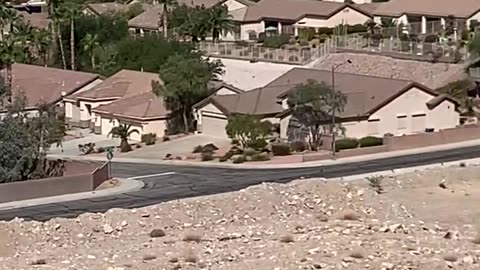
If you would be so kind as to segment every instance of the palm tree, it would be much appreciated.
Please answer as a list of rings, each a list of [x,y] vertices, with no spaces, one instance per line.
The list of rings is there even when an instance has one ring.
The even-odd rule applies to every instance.
[[[47,62],[48,50],[52,43],[51,37],[49,32],[47,30],[41,29],[36,29],[33,33],[33,40],[36,51],[36,52],[42,59],[43,65],[47,67]]]
[[[23,19],[21,20],[16,21],[12,28],[12,32],[14,36],[14,39],[19,43],[17,44],[21,44],[21,48],[23,49],[23,58],[21,61],[24,63],[31,63],[32,61],[32,52],[31,47],[34,33],[35,29],[30,23],[26,22]]]
[[[220,34],[225,33],[234,32],[235,26],[232,20],[232,16],[228,13],[228,10],[226,6],[222,5],[223,6],[218,6],[211,8],[208,12],[208,23],[212,33],[213,42],[219,38]]]
[[[61,32],[60,28],[60,24],[62,19],[60,7],[65,2],[62,0],[48,0],[48,6],[49,18],[53,21],[50,23],[50,27],[52,38],[52,43],[50,55],[52,56],[55,55],[57,43],[60,48],[61,57],[63,66],[63,69],[66,69],[66,63],[64,50],[63,45]]]
[[[8,102],[11,102],[11,92],[13,76],[12,75],[12,66],[16,58],[21,54],[22,50],[17,45],[17,40],[11,35],[4,38],[0,43],[0,70],[6,68],[6,83],[7,89],[6,95]]]
[[[98,41],[98,36],[97,34],[93,35],[89,33],[87,33],[83,39],[81,41],[83,47],[83,51],[90,54],[92,68],[95,69],[95,55],[94,50],[100,46],[100,44]]]
[[[159,3],[162,5],[163,9],[161,17],[163,19],[162,28],[164,36],[166,39],[168,36],[168,20],[169,10],[176,4],[176,0],[159,0]]]
[[[70,21],[70,47],[71,65],[71,69],[75,71],[75,21],[80,14],[80,9],[78,5],[72,0],[71,0],[63,5],[63,10],[62,14],[66,20]]]
[[[108,135],[112,135],[113,138],[120,138],[121,142],[120,146],[121,152],[128,152],[132,150],[130,145],[128,142],[129,137],[134,133],[135,133],[139,134],[139,130],[135,129],[130,130],[131,126],[130,124],[121,124],[117,127],[112,128]]]

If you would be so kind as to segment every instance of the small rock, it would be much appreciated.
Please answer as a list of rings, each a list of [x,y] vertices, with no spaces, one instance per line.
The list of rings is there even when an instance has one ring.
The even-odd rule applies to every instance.
[[[96,259],[96,256],[92,255],[87,255],[87,258],[90,259]]]
[[[462,261],[463,263],[468,264],[473,264],[474,262],[474,260],[472,256],[467,256],[463,258]]]
[[[153,238],[165,237],[164,236],[166,235],[164,231],[161,229],[154,229],[150,232],[149,236]]]
[[[148,213],[142,213],[141,216],[142,218],[146,218],[150,217],[150,214]]]
[[[357,196],[363,196],[364,194],[364,189],[359,189],[357,192]]]
[[[310,255],[317,254],[320,250],[320,248],[315,248],[308,250],[308,254],[312,254]]]
[[[106,223],[103,227],[103,230],[105,234],[111,234],[114,230],[111,225],[107,224]]]
[[[124,221],[121,222],[121,226],[124,227],[126,227],[128,224],[128,222],[124,220]]]

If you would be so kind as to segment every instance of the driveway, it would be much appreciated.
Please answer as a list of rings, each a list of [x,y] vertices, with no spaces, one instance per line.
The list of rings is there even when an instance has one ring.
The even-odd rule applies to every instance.
[[[80,155],[81,153],[78,148],[78,144],[95,143],[96,147],[100,147],[117,146],[120,144],[120,139],[116,138],[114,139],[105,135],[99,135],[85,132],[81,134],[82,138],[76,138],[65,141],[62,143],[62,147],[56,147],[56,145],[52,145],[50,149],[49,154],[61,155],[74,156]]]
[[[230,139],[218,138],[202,134],[197,134],[195,135],[191,135],[184,137],[165,142],[157,141],[157,144],[149,146],[144,146],[139,149],[135,149],[131,152],[119,154],[120,157],[136,158],[159,159],[163,159],[167,154],[178,155],[187,155],[191,154],[194,147],[198,145],[204,145],[210,143],[214,144],[220,148],[230,145]]]

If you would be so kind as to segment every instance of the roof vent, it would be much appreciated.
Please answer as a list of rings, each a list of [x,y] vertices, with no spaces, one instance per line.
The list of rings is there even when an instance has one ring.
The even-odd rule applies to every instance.
[[[66,96],[68,94],[64,91],[62,91],[61,94],[62,97]]]

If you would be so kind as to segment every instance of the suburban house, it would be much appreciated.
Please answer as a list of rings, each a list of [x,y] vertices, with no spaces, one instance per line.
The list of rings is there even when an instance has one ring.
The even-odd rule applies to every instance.
[[[138,95],[151,92],[152,90],[152,81],[159,81],[158,74],[152,73],[128,70],[122,70],[103,81],[87,91],[83,91],[65,98],[66,117],[71,125],[83,127],[89,127],[93,129],[98,133],[101,133],[101,120],[97,118],[96,113],[92,110],[99,106],[108,104],[123,98],[127,98]]]
[[[158,5],[152,8],[147,9],[139,15],[129,20],[128,24],[130,32],[142,35],[145,33],[158,32],[161,27],[162,22],[161,17],[163,10],[162,5]],[[178,0],[177,3],[181,5],[183,4],[194,7],[197,6],[201,6],[208,8],[219,5],[224,5],[226,6],[233,21],[240,23],[243,19],[248,7],[252,6],[256,3],[251,2],[248,0]],[[234,40],[239,39],[240,35],[239,30],[235,33],[230,33],[220,38],[224,40]]]
[[[450,20],[454,20],[454,25],[460,27],[465,24],[469,28],[472,23],[480,21],[480,0],[474,0],[440,1],[436,0],[390,0],[390,2],[371,4],[375,6],[373,13],[375,22],[380,23],[382,18],[392,18],[397,24],[416,26],[419,33],[436,33],[441,29],[446,27]]]
[[[345,130],[345,136],[357,138],[370,135],[382,137],[387,134],[399,135],[426,132],[456,127],[459,123],[459,114],[456,101],[444,95],[439,94],[423,85],[410,81],[343,73],[336,73],[335,88],[347,96],[347,103],[343,111],[338,117],[337,121],[341,122]],[[202,101],[194,106],[199,131],[212,136],[227,137],[225,129],[230,114],[248,114],[255,115],[275,123],[280,123],[281,138],[289,140],[289,124],[292,116],[287,104],[288,93],[297,85],[305,83],[310,79],[331,84],[331,72],[322,70],[301,68],[294,68],[264,87],[238,94],[216,96],[212,96]]]
[[[263,0],[258,3],[248,8],[242,21],[241,26],[241,40],[253,40],[257,38],[259,33],[265,32],[270,33],[285,33],[297,36],[300,28],[313,28],[315,29],[327,27],[331,28],[341,24],[355,25],[356,24],[363,24],[373,18],[368,12],[362,9],[357,5],[334,1],[298,0]]]
[[[13,97],[24,95],[27,100],[26,108],[28,111],[35,112],[39,104],[55,104],[60,107],[63,107],[62,99],[76,93],[90,89],[100,82],[98,75],[90,73],[51,68],[33,65],[20,64],[16,63],[12,65],[12,93]],[[6,68],[1,71],[3,78],[6,78]]]
[[[114,13],[123,12],[127,10],[129,6],[130,5],[126,4],[115,2],[106,2],[102,3],[90,3],[86,5],[82,11],[83,14],[88,15],[97,16],[101,14],[109,13]]]

